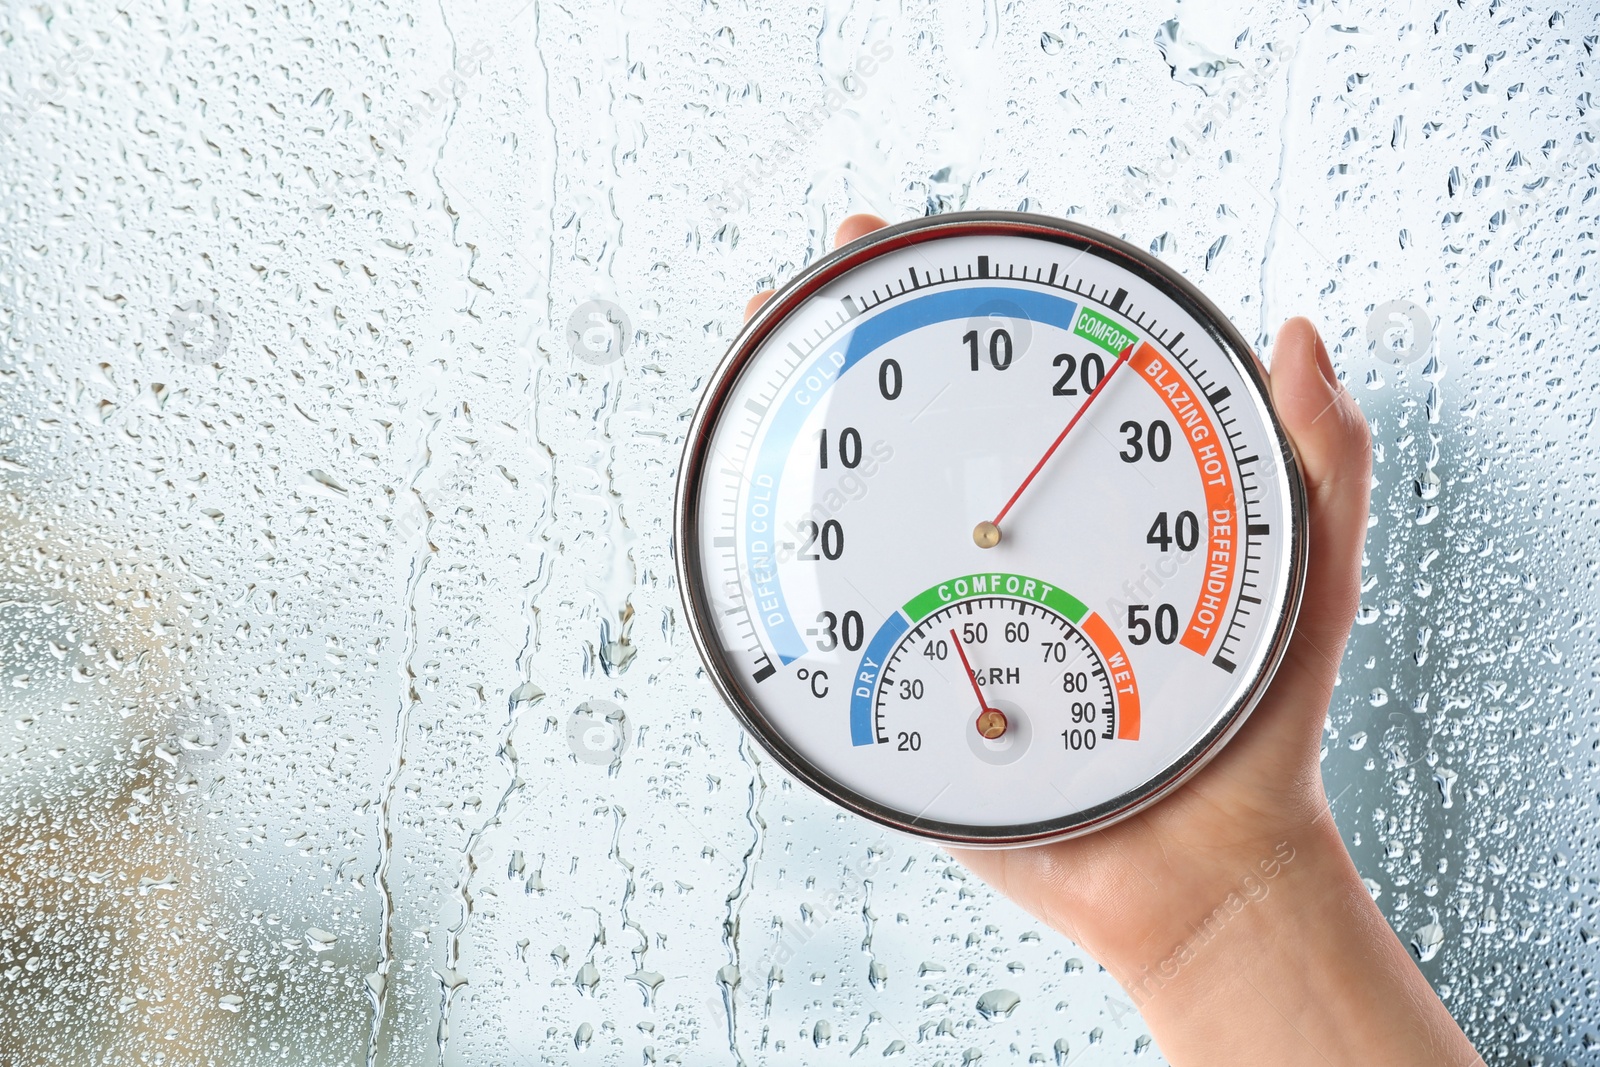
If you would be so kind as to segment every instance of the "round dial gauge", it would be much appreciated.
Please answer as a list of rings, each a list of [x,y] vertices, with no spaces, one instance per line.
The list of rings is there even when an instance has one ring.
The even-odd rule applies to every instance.
[[[711,380],[688,436],[677,497],[678,576],[696,643],[722,696],[766,750],[792,774],[849,810],[904,831],[970,847],[1031,844],[1096,829],[1155,801],[1199,768],[1245,720],[1280,659],[1299,604],[1305,556],[1304,490],[1291,448],[1268,404],[1260,364],[1236,330],[1196,289],[1160,262],[1107,235],[1059,220],[1014,213],[965,213],[896,224],[833,252],[783,287],[745,327]]]

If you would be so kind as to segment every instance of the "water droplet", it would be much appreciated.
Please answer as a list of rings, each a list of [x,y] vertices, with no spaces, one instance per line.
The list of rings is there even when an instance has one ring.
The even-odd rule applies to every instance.
[[[996,988],[981,995],[976,1004],[979,1014],[986,1019],[993,1019],[999,1017],[1007,1017],[1020,1005],[1021,999],[1017,993],[1005,988]]]
[[[1430,907],[1432,918],[1430,922],[1421,927],[1415,932],[1411,944],[1412,951],[1419,962],[1426,962],[1434,958],[1444,942],[1444,931],[1438,920],[1438,912]]]
[[[533,682],[524,682],[513,690],[508,698],[513,710],[519,712],[535,705],[544,699],[546,692]]]
[[[639,970],[629,975],[628,979],[639,985],[643,993],[645,1007],[654,1007],[656,994],[666,979],[663,974],[651,971]]]
[[[1442,799],[1442,807],[1447,808],[1453,807],[1452,789],[1458,777],[1456,772],[1448,768],[1439,768],[1434,775],[1434,780]]]
[[[1193,39],[1175,17],[1163,23],[1156,32],[1155,41],[1168,65],[1174,80],[1200,89],[1208,95],[1216,93],[1225,74],[1242,71],[1242,64],[1213,51]]]

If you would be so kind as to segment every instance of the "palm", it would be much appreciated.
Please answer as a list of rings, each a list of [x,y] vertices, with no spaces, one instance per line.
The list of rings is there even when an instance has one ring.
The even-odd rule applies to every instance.
[[[1065,932],[1096,955],[1161,937],[1168,926],[1180,932],[1190,917],[1172,914],[1170,900],[1212,901],[1283,842],[1302,838],[1299,830],[1325,811],[1316,747],[1334,669],[1300,662],[1291,654],[1252,717],[1228,746],[1192,779],[1155,806],[1088,836],[1028,849],[982,851],[951,850],[965,865],[1042,919]]]

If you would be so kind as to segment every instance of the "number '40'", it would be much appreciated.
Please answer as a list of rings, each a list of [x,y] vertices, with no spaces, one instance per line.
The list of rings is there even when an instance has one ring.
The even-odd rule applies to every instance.
[[[1197,516],[1193,512],[1185,511],[1179,512],[1174,520],[1169,523],[1169,513],[1161,510],[1147,533],[1146,543],[1155,545],[1164,552],[1169,550],[1175,541],[1180,551],[1188,552],[1196,548],[1199,540],[1199,524]]]

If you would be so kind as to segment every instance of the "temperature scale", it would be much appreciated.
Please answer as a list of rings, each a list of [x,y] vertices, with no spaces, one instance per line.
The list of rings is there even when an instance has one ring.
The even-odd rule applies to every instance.
[[[1299,605],[1306,549],[1303,485],[1291,447],[1268,404],[1263,369],[1238,332],[1199,291],[1161,262],[1110,236],[1065,221],[1018,213],[958,213],[883,228],[826,256],[779,290],[745,326],[709,383],[688,435],[677,496],[678,577],[696,644],[721,695],[760,744],[790,773],[850,811],[900,830],[965,847],[1022,845],[1087,833],[1154,803],[1201,767],[1243,723],[1280,661]]]

